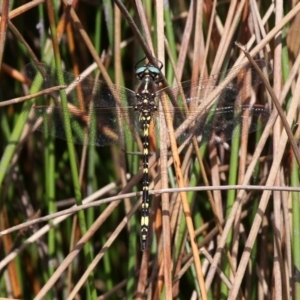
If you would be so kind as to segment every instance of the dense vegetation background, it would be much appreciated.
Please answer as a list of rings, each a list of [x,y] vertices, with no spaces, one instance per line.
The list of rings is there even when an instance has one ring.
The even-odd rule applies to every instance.
[[[0,28],[0,106],[1,125],[0,130],[0,235],[0,296],[10,298],[35,299],[198,299],[300,299],[299,275],[300,261],[299,226],[299,148],[291,143],[298,140],[299,98],[299,51],[300,5],[289,1],[158,1],[49,1],[14,1],[2,0]],[[28,122],[30,109],[37,99],[45,96],[23,98],[42,90],[40,86],[32,84],[23,71],[26,64],[43,62],[57,69],[59,74],[64,71],[72,72],[76,76],[89,68],[90,77],[136,90],[135,64],[145,56],[153,63],[152,55],[162,62],[166,81],[172,86],[176,81],[195,80],[213,75],[246,62],[245,54],[234,42],[245,45],[251,56],[270,65],[274,72],[264,77],[270,80],[275,95],[266,92],[265,82],[251,92],[257,104],[270,111],[270,119],[259,131],[233,139],[229,144],[211,144],[198,148],[187,145],[178,157],[176,148],[161,149],[160,157],[150,156],[150,191],[170,187],[162,194],[157,192],[151,199],[150,245],[147,251],[141,253],[139,238],[140,219],[141,161],[140,150],[135,143],[102,147],[76,145],[35,131]],[[275,114],[281,108],[289,123],[282,126],[284,117],[276,119]],[[160,150],[155,137],[151,137],[151,151]],[[271,116],[277,98],[280,104]],[[175,187],[187,187],[186,192],[180,192]],[[284,133],[292,128],[289,138]],[[243,86],[249,91],[249,85],[246,81]],[[286,187],[295,187],[294,192]]]

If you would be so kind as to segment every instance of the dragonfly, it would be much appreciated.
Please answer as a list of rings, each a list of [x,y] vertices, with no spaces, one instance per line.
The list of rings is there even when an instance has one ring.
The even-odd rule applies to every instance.
[[[161,118],[169,117],[172,121],[178,144],[186,143],[195,135],[199,141],[213,143],[217,141],[216,136],[220,136],[222,142],[242,135],[245,127],[247,134],[256,130],[269,122],[271,114],[270,110],[261,105],[242,105],[239,100],[252,89],[258,86],[262,81],[250,64],[242,68],[238,75],[231,80],[217,95],[213,107],[200,112],[196,109],[201,105],[208,93],[218,87],[220,79],[230,76],[237,71],[237,67],[225,72],[196,81],[186,81],[172,87],[161,87],[163,64],[157,59],[157,67],[150,63],[141,64],[144,59],[135,64],[135,74],[140,83],[136,92],[121,86],[109,84],[104,81],[78,76],[62,71],[58,74],[56,69],[48,65],[37,63],[31,63],[25,66],[25,74],[32,80],[33,84],[42,89],[59,86],[58,75],[62,78],[65,85],[65,92],[68,100],[67,111],[71,125],[73,143],[83,145],[107,146],[117,142],[124,147],[124,141],[136,141],[143,147],[143,168],[141,218],[141,229],[140,238],[142,252],[148,247],[149,215],[149,170],[148,166],[149,154],[149,136],[156,135],[161,130],[169,132],[168,127],[163,122],[159,122]],[[50,93],[53,100],[51,104],[47,98],[40,99],[32,106],[28,120],[32,126],[34,123],[37,130],[44,131],[46,126],[49,130],[49,134],[57,138],[67,140],[66,132],[63,119],[64,111],[60,104],[59,92]],[[257,64],[269,74],[271,71],[271,66],[261,59]],[[245,85],[243,81],[247,70],[250,75],[250,83]],[[164,96],[168,98],[168,107],[164,108],[160,103]],[[238,125],[242,130],[235,130]],[[155,126],[149,126],[152,121]]]

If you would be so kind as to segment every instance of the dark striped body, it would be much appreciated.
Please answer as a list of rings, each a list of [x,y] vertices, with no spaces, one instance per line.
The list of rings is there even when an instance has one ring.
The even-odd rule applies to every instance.
[[[141,249],[142,251],[146,249],[148,241],[149,213],[149,173],[148,169],[149,147],[149,128],[151,120],[153,115],[157,110],[157,105],[155,97],[155,93],[157,89],[159,81],[161,80],[160,74],[160,70],[156,68],[151,65],[146,65],[136,70],[136,74],[138,79],[142,81],[140,85],[136,94],[136,98],[137,100],[135,108],[136,111],[140,112],[140,122],[141,122],[143,138],[142,137],[143,145],[143,194],[142,198],[141,221]]]
[[[172,119],[173,127],[177,132],[177,144],[188,143],[194,135],[200,142],[221,143],[239,136],[244,132],[248,134],[261,128],[271,120],[271,111],[260,105],[240,105],[240,100],[248,97],[254,87],[258,86],[261,82],[261,78],[250,64],[242,68],[238,66],[228,71],[195,81],[186,81],[172,87],[161,88],[157,85],[162,80],[161,71],[163,64],[157,59],[153,58],[158,67],[148,64],[142,65],[143,59],[136,64],[136,76],[141,83],[136,93],[129,89],[102,81],[96,81],[69,73],[59,71],[52,67],[44,64],[27,64],[24,72],[36,87],[45,89],[62,86],[58,78],[63,78],[65,91],[68,101],[68,106],[63,108],[59,105],[60,101],[60,93],[52,91],[49,95],[55,99],[54,103],[49,105],[48,96],[44,101],[40,99],[29,111],[24,113],[27,123],[38,131],[45,132],[45,121],[47,126],[49,135],[81,145],[107,146],[120,141],[123,147],[124,138],[130,142],[137,131],[135,127],[138,119],[138,131],[142,131],[143,153],[143,190],[141,216],[141,250],[146,249],[148,244],[149,210],[149,177],[148,173],[149,137],[149,128],[151,120],[154,116],[160,119],[167,117]],[[219,78],[233,78],[228,84],[216,97],[216,106],[199,113],[199,106],[210,91],[218,87]],[[169,107],[162,111],[158,111],[158,102],[166,95],[169,99]],[[271,74],[272,67],[264,61],[259,61],[260,68]],[[246,82],[242,92],[240,89],[242,81],[249,70],[251,74],[251,83]],[[65,128],[65,118],[70,118],[71,128]],[[241,126],[242,130],[234,130]],[[160,130],[169,131],[165,128]]]

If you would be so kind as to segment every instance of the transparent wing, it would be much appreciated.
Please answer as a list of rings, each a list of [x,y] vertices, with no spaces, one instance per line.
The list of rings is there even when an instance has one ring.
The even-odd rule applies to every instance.
[[[250,90],[258,86],[263,81],[251,64],[248,64],[242,68],[239,66],[233,68],[228,71],[222,72],[200,80],[194,81],[189,81],[181,82],[179,86],[174,86],[170,88],[163,88],[157,92],[157,97],[161,98],[164,93],[168,93],[173,106],[182,107],[182,108],[186,106],[191,107],[191,106],[195,107],[201,104],[204,99],[226,78],[232,78],[226,86],[220,93],[217,98],[218,106],[230,105],[234,104],[237,97],[241,98],[246,94],[248,94]],[[270,64],[262,60],[256,61],[256,62],[259,67],[267,76],[273,72]],[[246,79],[248,83],[246,87],[244,83]]]
[[[216,98],[216,104],[213,108],[199,113],[196,108],[200,105],[202,101],[218,84],[220,79],[235,73],[239,67],[223,73],[195,82],[189,81],[181,83],[181,86],[176,86],[160,90],[155,94],[158,102],[165,94],[169,95],[169,108],[165,111],[159,111],[154,114],[155,131],[159,130],[160,118],[168,116],[172,119],[173,127],[177,132],[178,144],[185,142],[194,134],[203,141],[213,141],[216,135],[225,141],[240,135],[244,132],[253,132],[260,126],[265,125],[269,120],[271,112],[261,106],[237,105],[237,101],[261,82],[260,78],[250,66],[246,66],[239,73],[221,92]],[[97,81],[85,78],[77,77],[70,73],[64,72],[58,74],[54,68],[43,64],[30,64],[25,67],[25,74],[41,89],[60,85],[56,77],[60,75],[65,86],[65,91],[68,101],[67,113],[71,123],[73,142],[79,144],[90,144],[98,146],[105,146],[114,143],[121,143],[123,139],[130,140],[136,137],[142,133],[140,121],[141,113],[134,110],[136,99],[134,91],[115,85],[109,85],[102,81]],[[59,98],[59,91],[51,94],[55,102],[49,102],[45,98],[38,100],[31,110],[28,122],[36,126],[37,130],[43,131],[47,130],[52,136],[67,140],[63,119],[63,113]],[[249,86],[245,86],[243,82],[247,69],[249,69],[251,78]],[[271,67],[262,60],[257,63],[270,74]],[[249,130],[239,132],[235,130],[238,125]],[[169,130],[167,127],[160,130]]]
[[[67,113],[69,117],[71,125],[73,138],[73,142],[79,144],[90,144],[98,146],[104,146],[119,142],[122,137],[132,139],[132,136],[135,134],[139,118],[138,114],[134,111],[135,93],[128,89],[114,85],[109,85],[102,81],[97,81],[86,78],[76,77],[72,73],[62,72],[58,74],[63,78],[68,104]],[[67,138],[63,118],[63,111],[60,104],[59,96],[59,92],[55,92],[51,94],[55,102],[50,103],[45,97],[41,99],[33,106],[28,120],[32,125],[36,124],[36,129],[40,131],[48,130],[49,134],[55,137],[66,140]],[[41,89],[58,86],[57,71],[53,68],[47,65],[41,64],[30,64],[25,66],[25,74]]]
[[[216,136],[220,138],[224,141],[255,131],[261,126],[265,125],[270,121],[271,111],[261,105],[242,105],[240,100],[250,96],[252,91],[261,83],[261,79],[255,70],[249,65],[244,68],[237,67],[232,69],[227,72],[221,73],[199,81],[189,81],[181,83],[181,86],[177,86],[160,90],[156,94],[160,100],[167,95],[169,99],[169,111],[159,113],[159,118],[163,115],[168,115],[172,120],[174,129],[177,130],[177,139],[179,145],[194,135],[203,141],[207,141],[212,142],[216,141]],[[226,86],[215,99],[215,103],[211,109],[205,110],[199,112],[197,108],[207,96],[211,92],[218,86],[219,80],[237,73],[238,73]],[[264,61],[257,61],[259,67],[267,73],[265,74],[270,74],[272,70],[269,64]],[[245,84],[245,76],[250,76],[249,83]]]

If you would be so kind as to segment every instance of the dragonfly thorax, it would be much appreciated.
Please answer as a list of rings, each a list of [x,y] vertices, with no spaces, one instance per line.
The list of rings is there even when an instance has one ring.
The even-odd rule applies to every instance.
[[[136,97],[137,101],[136,103],[135,110],[139,112],[143,115],[150,115],[150,116],[155,112],[157,111],[157,105],[155,99],[155,94],[148,91],[149,90],[144,90],[140,93],[136,93]]]
[[[142,81],[137,91],[136,96],[137,101],[136,103],[135,110],[140,112],[143,115],[149,115],[151,116],[156,110],[157,112],[157,105],[155,100],[156,96],[157,85],[156,83],[151,76],[147,75],[142,79]]]

